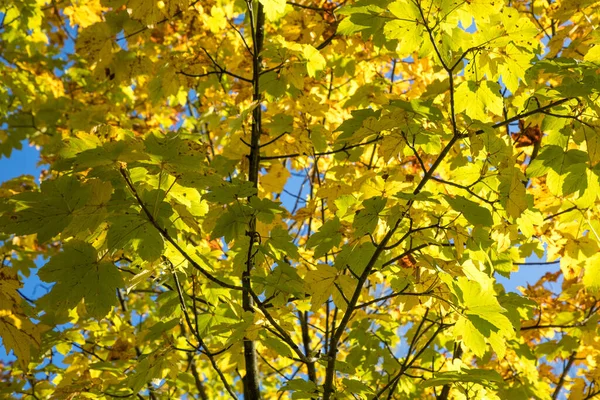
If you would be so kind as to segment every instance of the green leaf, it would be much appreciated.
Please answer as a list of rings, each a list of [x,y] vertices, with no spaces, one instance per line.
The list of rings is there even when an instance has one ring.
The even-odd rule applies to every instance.
[[[361,18],[357,13],[343,19],[338,25],[336,33],[342,35],[351,35],[355,33],[368,28],[368,25],[361,25],[360,22],[366,20],[364,19],[369,18],[369,14],[364,14]]]
[[[509,319],[517,331],[520,329],[522,319],[525,320],[532,318],[535,310],[538,306],[537,302],[521,296],[515,293],[506,293],[503,295],[498,297],[498,300],[503,308],[507,309],[506,315]]]
[[[211,238],[215,239],[217,238],[224,237],[227,243],[234,239],[238,238],[246,232],[248,226],[248,222],[252,211],[250,207],[235,203],[227,207],[225,211],[221,213],[211,234]]]
[[[341,226],[339,219],[336,217],[332,220],[328,221],[321,227],[319,231],[310,236],[310,237],[306,244],[306,248],[311,248],[316,247],[314,251],[314,257],[317,258],[324,256],[328,252],[336,246],[338,246],[342,238],[340,230]]]
[[[454,210],[461,212],[468,222],[474,225],[493,226],[493,219],[489,210],[472,201],[460,196],[452,197],[445,195],[444,198]]]
[[[79,32],[77,36],[76,47],[76,52],[80,55],[88,58],[90,62],[99,62],[108,63],[112,58],[112,35],[108,24],[104,22],[97,22],[92,25],[87,27]]]
[[[600,44],[596,44],[592,47],[591,47],[585,55],[584,58],[585,61],[596,62],[600,62]]]
[[[61,237],[64,239],[72,236],[77,237],[81,233],[92,233],[101,225],[106,221],[108,214],[107,207],[109,206],[113,191],[111,184],[97,179],[92,179],[84,184],[84,189],[90,192],[87,201],[82,207],[78,207],[72,214],[72,219],[68,226],[62,232]]]
[[[587,182],[588,175],[587,173],[588,169],[586,164],[576,164],[568,167],[567,171],[562,187],[562,191],[563,195],[568,195],[577,192],[583,194],[588,186],[588,180]]]
[[[144,141],[145,149],[149,159],[144,162],[147,166],[153,166],[157,170],[151,173],[158,173],[165,170],[175,175],[181,175],[194,176],[190,179],[198,180],[194,186],[198,186],[200,180],[207,179],[201,174],[203,162],[208,154],[206,146],[201,143],[197,137],[176,132],[171,132],[164,134],[154,132],[148,135]],[[178,183],[186,185],[186,180],[180,179]]]
[[[255,195],[257,191],[252,182],[239,180],[236,179],[231,182],[225,182],[218,186],[211,186],[208,193],[204,194],[203,197],[205,200],[222,204],[228,204],[233,202],[240,198],[246,198]]]
[[[168,321],[160,321],[155,324],[149,328],[147,328],[147,331],[144,337],[144,340],[159,340],[164,333],[169,331],[180,324],[180,318],[175,318]]]
[[[440,201],[436,199],[434,194],[428,191],[422,191],[417,194],[411,193],[413,192],[408,193],[400,192],[395,194],[395,197],[408,201],[420,202],[419,201],[435,203],[436,204],[440,204]]]
[[[235,319],[227,317],[223,315],[226,311],[226,307],[218,307],[218,308],[209,313],[198,314],[198,333],[203,335],[209,332],[210,328],[218,326],[224,324],[233,324],[237,322]]]
[[[328,145],[327,138],[330,133],[328,129],[321,125],[312,125],[309,127],[310,137],[311,141],[317,152],[323,152],[327,149]]]
[[[299,276],[296,269],[285,263],[279,263],[268,276],[264,278],[264,282],[267,287],[266,290],[266,294],[268,297],[272,296],[276,293],[282,293],[299,297],[304,297],[304,281]],[[288,301],[288,295],[283,299],[284,303]]]
[[[439,121],[443,119],[443,115],[439,108],[433,104],[433,100],[427,100],[415,99],[408,101],[398,99],[390,101],[390,106],[397,107],[402,109],[413,113],[430,121]]]
[[[266,198],[259,199],[259,198],[255,196],[250,198],[250,207],[254,210],[255,214],[260,221],[267,223],[272,223],[276,215],[281,213],[284,211],[281,207],[281,204]]]
[[[499,303],[491,287],[486,290],[484,290],[481,284],[477,282],[471,281],[461,276],[457,281],[458,286],[460,289],[461,304],[466,308],[464,313],[474,325],[481,321],[476,318],[471,318],[472,316],[480,318],[490,323],[498,330],[509,336],[513,334],[514,329],[512,324],[508,318],[503,314],[507,311]]]
[[[355,275],[361,275],[376,249],[374,245],[370,242],[366,242],[358,245],[347,244],[342,247],[342,251],[335,257],[335,267],[339,270],[343,270],[348,267],[353,271]]]
[[[531,61],[534,55],[531,51],[526,51],[521,47],[516,47],[513,43],[509,43],[504,49],[505,58],[504,58],[503,62],[498,63],[498,71],[502,78],[502,81],[511,93],[515,93],[519,87],[519,80],[524,80],[526,71],[531,65]]]
[[[72,221],[75,210],[84,206],[90,196],[90,192],[87,188],[83,188],[80,182],[74,176],[63,176],[53,180],[46,180],[40,186],[41,192],[27,192],[16,195],[10,201],[14,208],[2,214],[0,218],[0,228],[5,233],[20,235],[27,235],[37,233],[39,243],[45,243],[63,231]]]
[[[284,256],[287,256],[293,259],[297,259],[299,255],[297,247],[292,241],[292,237],[287,230],[280,226],[276,226],[270,233],[269,237],[265,244],[271,251],[275,256],[275,258],[280,259]]]
[[[162,376],[164,370],[175,367],[169,362],[167,355],[170,348],[169,346],[163,346],[152,353],[145,355],[137,365],[134,372],[130,374],[127,380],[127,386],[131,387],[134,392],[138,392],[150,382],[154,379]]]
[[[259,77],[259,86],[261,90],[266,93],[272,98],[276,99],[284,95],[286,90],[287,85],[286,76],[275,71],[271,71],[263,74]]]
[[[110,250],[115,251],[121,249],[130,249],[136,252],[143,260],[150,261],[155,261],[163,254],[165,246],[164,240],[161,234],[145,216],[142,212],[127,214],[113,218],[107,236],[107,243]]]
[[[530,163],[527,169],[527,177],[537,177],[545,175],[550,168],[555,169],[561,167],[564,157],[564,152],[561,147],[554,145],[543,146],[538,156]]]
[[[351,210],[354,208],[358,201],[355,195],[343,195],[338,197],[334,201],[334,203],[337,208],[336,212],[336,216],[342,221],[347,221],[352,222],[354,218],[355,214]]]
[[[342,132],[338,138],[339,141],[346,140],[350,139],[356,131],[357,131],[361,128],[364,121],[370,117],[377,118],[381,115],[381,110],[365,109],[357,110],[351,111],[352,118],[345,120],[335,131],[340,131]]]
[[[143,147],[141,143],[128,136],[125,140],[121,140],[108,142],[100,146],[80,152],[74,157],[64,162],[63,165],[67,165],[67,162],[71,164],[73,169],[79,171],[90,168],[113,165],[120,161],[125,162],[130,162],[148,159],[148,156],[143,153]],[[98,128],[99,132],[106,129]]]
[[[342,383],[346,389],[352,393],[360,394],[367,393],[374,393],[373,389],[372,389],[367,385],[359,380],[353,379],[343,378]]]
[[[276,338],[269,336],[266,334],[260,334],[260,340],[266,348],[273,350],[277,352],[279,356],[286,357],[293,357],[293,352],[291,348],[284,342]]]
[[[528,177],[537,177],[548,173],[549,184],[552,191],[557,194],[569,194],[579,190],[584,191],[586,186],[578,182],[577,176],[581,175],[589,159],[587,153],[580,150],[572,149],[565,152],[561,147],[554,145],[550,145],[544,147],[536,159],[532,161],[527,170]],[[566,175],[569,171],[573,171],[574,174],[565,185]]]
[[[583,278],[583,283],[587,290],[591,293],[596,294],[600,293],[600,255],[596,254],[587,260]]]
[[[527,238],[531,238],[535,232],[535,227],[539,227],[543,225],[544,221],[543,215],[538,211],[529,209],[525,210],[517,220],[518,226],[521,231]]]
[[[293,379],[287,381],[280,390],[299,392],[302,392],[308,394],[313,394],[316,392],[317,388],[316,384],[311,381],[302,379]]]
[[[293,124],[294,120],[291,115],[283,114],[280,113],[273,116],[270,123],[265,124],[265,128],[269,129],[270,133],[274,139],[278,135],[285,133],[291,133],[293,129]]]
[[[46,282],[56,282],[50,293],[42,298],[42,302],[60,310],[67,310],[73,308],[83,299],[89,315],[98,319],[102,318],[117,304],[116,289],[124,285],[119,271],[111,262],[98,260],[97,253],[92,245],[78,241],[71,241],[63,246],[63,251],[55,255],[38,272],[39,278]]]
[[[425,37],[425,31],[421,21],[420,11],[417,5],[410,1],[400,0],[392,3],[388,6],[391,13],[397,18],[390,21],[385,24],[384,31],[385,37],[390,40],[396,39],[400,42],[399,53],[402,56],[410,54],[415,49],[419,49]]]
[[[388,134],[383,137],[381,144],[379,148],[379,152],[383,157],[384,161],[388,162],[398,156],[401,155],[406,145],[406,141],[400,131],[395,130]]]
[[[371,1],[367,1],[363,3],[373,3],[363,7],[346,7],[339,14],[346,13],[350,16],[342,20],[338,29],[338,33],[348,35],[360,31],[364,40],[372,36],[374,43],[378,46],[391,46],[386,42],[382,31],[385,23],[388,19],[379,15],[385,10],[376,3]]]
[[[355,235],[358,237],[362,236],[368,233],[373,233],[378,225],[379,215],[384,209],[387,202],[387,198],[378,197],[374,197],[364,201],[363,204],[364,208],[358,212],[354,219],[353,226],[355,230]]]

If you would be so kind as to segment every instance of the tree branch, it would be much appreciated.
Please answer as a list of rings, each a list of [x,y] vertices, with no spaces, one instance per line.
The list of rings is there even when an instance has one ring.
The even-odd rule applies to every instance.
[[[552,396],[552,399],[555,400],[557,399],[563,386],[565,382],[565,380],[575,360],[577,352],[573,352],[568,359],[566,364],[560,377]]]
[[[411,361],[406,363],[394,377],[381,389],[373,396],[373,400],[379,399],[381,395],[391,388],[395,386],[396,383],[402,376],[431,344],[442,330],[446,329],[450,325],[440,324],[440,325],[423,347],[415,354]]]
[[[315,361],[307,361],[311,354],[311,339],[309,335],[308,324],[308,312],[298,311],[298,317],[300,322],[302,335],[302,339],[304,348],[304,353],[306,354],[307,360],[306,365],[307,369],[307,373],[310,380],[316,384],[318,384],[315,365]]]
[[[436,400],[447,400],[450,393],[451,385],[452,384],[445,384],[442,389],[442,391],[439,396],[436,397]],[[461,358],[463,354],[463,350],[461,345],[457,342],[455,342],[454,347],[453,358],[452,356],[453,361]]]
[[[553,265],[560,264],[560,260],[554,260],[556,261],[542,262],[513,262],[513,265]]]
[[[236,290],[242,290],[242,287],[224,282],[214,276],[197,263],[186,251],[181,248],[177,242],[170,235],[167,231],[160,226],[150,211],[141,199],[134,186],[128,176],[128,172],[124,166],[121,166],[119,170],[132,193],[145,214],[149,221],[160,234],[170,243],[175,247],[178,251],[190,264],[204,275],[209,280],[225,288]]]
[[[184,315],[187,324],[189,328],[192,333],[196,338],[200,346],[206,351],[202,353],[206,355],[215,371],[219,376],[227,391],[234,400],[237,400],[237,396],[228,382],[225,376],[221,370],[216,363],[214,358],[214,354],[209,351],[208,347],[200,336],[198,331],[194,329],[189,316],[186,305],[184,300],[183,293],[180,283],[175,271],[172,271],[172,275],[175,282],[176,287],[181,309]]]
[[[332,335],[330,342],[328,355],[329,359],[327,364],[323,400],[329,400],[333,392],[333,383],[335,372],[335,363],[339,341],[350,320],[360,296],[363,286],[366,281],[379,257],[383,252],[387,244],[394,234],[400,223],[408,213],[414,201],[410,200],[407,205],[406,211],[398,219],[396,223],[388,232],[376,248],[359,279],[357,285],[346,310],[339,325]],[[453,136],[436,159],[429,170],[424,176],[413,192],[414,195],[418,194],[430,179],[437,168],[441,163],[457,140],[458,136]]]
[[[237,78],[247,82],[251,81],[231,73],[227,71],[222,71],[218,70],[220,71],[210,71],[205,73],[199,74],[194,74],[181,71],[176,72],[187,77],[199,78],[208,76],[213,75],[218,75],[220,76],[224,74],[236,77]]]
[[[362,143],[351,145],[347,145],[345,144],[342,148],[335,150],[328,151],[319,153],[315,153],[311,156],[315,156],[315,157],[329,155],[341,152],[344,152],[357,147],[363,146],[380,141],[383,137],[378,137]],[[309,154],[292,153],[292,154],[273,156],[260,156],[261,160],[273,160],[278,159],[291,158],[301,156],[310,156]]]
[[[298,356],[300,361],[305,363],[309,362],[308,358],[304,355],[300,349],[294,341],[289,335],[287,331],[277,323],[273,317],[268,311],[255,293],[252,290],[250,293],[252,296],[255,303],[259,309],[265,317],[277,332],[280,338],[289,345],[292,349]]]
[[[501,122],[498,122],[490,127],[494,129],[508,125],[511,123],[527,117],[533,115],[544,112],[544,111],[562,104],[573,99],[574,98],[565,98],[552,102],[545,106],[537,108],[537,109],[519,114],[512,117]],[[474,132],[475,135],[483,134],[485,131],[481,129]],[[460,134],[459,137],[462,138],[468,138],[470,134]]]
[[[225,74],[246,82],[251,83],[255,82],[253,80],[236,74],[229,71],[224,68],[219,64],[217,62],[210,54],[205,48],[201,47],[201,48],[212,63],[219,71],[220,73]]]

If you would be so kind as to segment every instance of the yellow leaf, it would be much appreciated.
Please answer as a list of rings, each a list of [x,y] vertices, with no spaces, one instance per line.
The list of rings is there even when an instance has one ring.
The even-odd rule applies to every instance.
[[[82,0],[73,2],[71,6],[65,7],[63,11],[65,15],[69,17],[71,27],[78,25],[82,28],[85,28],[102,21],[102,13],[105,9],[101,5],[99,0]]]
[[[453,335],[456,337],[461,339],[464,345],[480,358],[485,353],[486,345],[484,336],[481,334],[469,320],[460,316],[453,329]]]
[[[24,315],[4,308],[4,304],[0,303],[0,336],[2,339],[4,347],[8,351],[12,350],[17,358],[19,363],[23,368],[27,368],[27,365],[30,361],[32,349],[39,349],[41,343],[40,336],[40,331],[39,327],[35,325]]]
[[[332,294],[334,290],[337,290],[334,285],[336,279],[337,273],[336,269],[325,264],[318,264],[316,270],[308,271],[304,279],[305,281],[305,289],[311,296],[311,305],[312,303],[311,311],[315,312],[319,310],[319,309]]]
[[[274,21],[278,19],[285,13],[286,1],[284,0],[260,0],[260,3],[263,5],[265,14],[268,20]]]
[[[350,276],[346,275],[339,275],[336,280],[336,286],[332,293],[332,297],[335,304],[338,307],[342,310],[346,310],[347,306],[347,301],[349,301],[353,294],[356,287],[356,280]]]
[[[307,61],[307,72],[310,77],[316,77],[316,72],[324,69],[326,65],[326,60],[317,49],[310,45],[306,45],[303,50],[303,54]]]
[[[208,17],[207,23],[212,33],[216,33],[226,28],[227,26],[227,19],[224,11],[221,7],[213,6],[211,9],[210,17]]]
[[[600,254],[596,253],[595,255],[591,257],[586,260],[586,265],[583,280],[583,282],[587,290],[591,293],[600,293]]]
[[[599,62],[600,60],[600,44],[597,44],[592,47],[588,51],[584,57],[585,62],[586,61],[595,62]]]
[[[273,165],[269,168],[269,172],[261,179],[261,186],[266,192],[270,192],[281,193],[289,177],[290,177],[290,173],[288,169],[280,163],[278,163]]]
[[[91,64],[95,62],[106,64],[112,59],[112,45],[113,43],[112,36],[109,26],[104,22],[98,22],[80,31],[76,43],[76,51],[81,55],[88,58]]]
[[[471,118],[486,122],[490,120],[489,113],[501,116],[503,111],[503,101],[499,92],[500,88],[497,83],[486,81],[479,84],[472,81],[467,81],[459,85],[455,93],[455,110],[458,114],[464,111]]]
[[[40,338],[40,328],[31,322],[29,318],[24,314],[20,306],[21,300],[17,290],[22,286],[14,270],[3,266],[0,270],[0,337],[7,352],[13,350],[14,354],[17,358],[20,365],[26,369],[30,359],[32,349],[39,349],[41,343]]]
[[[380,147],[379,152],[383,157],[385,162],[387,162],[401,154],[405,146],[406,142],[400,131],[396,130],[388,135],[384,136]]]
[[[512,172],[502,177],[502,182],[500,186],[500,191],[502,194],[502,202],[508,215],[513,218],[519,218],[524,211],[527,210],[528,206],[526,198],[526,190],[522,180],[523,179],[522,174],[517,168],[513,168]]]

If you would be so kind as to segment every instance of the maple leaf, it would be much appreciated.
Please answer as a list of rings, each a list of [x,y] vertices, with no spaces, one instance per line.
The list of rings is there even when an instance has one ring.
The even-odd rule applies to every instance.
[[[304,278],[305,284],[305,291],[311,295],[312,312],[317,311],[333,293],[335,290],[335,284],[338,273],[336,269],[323,264],[318,264],[315,270],[309,270]]]
[[[21,235],[36,233],[40,242],[45,242],[57,235],[68,226],[73,218],[75,210],[83,207],[90,195],[90,191],[85,189],[77,179],[67,176],[43,182],[40,188],[40,192],[26,192],[12,198],[11,202],[15,204],[14,208],[0,217],[1,222],[4,227],[5,231]]]
[[[260,0],[260,3],[263,5],[267,18],[274,21],[280,18],[285,12],[286,4],[285,0]]]
[[[20,305],[21,301],[18,290],[22,285],[17,276],[15,271],[7,267],[2,267],[0,270],[0,336],[3,340],[4,347],[7,352],[13,350],[14,354],[18,359],[20,366],[27,371],[32,352],[40,349],[41,343],[41,334],[42,330],[40,326],[33,323],[25,313]]]
[[[465,111],[469,117],[486,122],[490,120],[488,112],[497,115],[502,115],[503,105],[502,97],[500,95],[500,86],[494,83],[486,81],[479,85],[475,82],[471,81],[467,81],[459,85],[456,90],[456,112],[461,112]]]
[[[56,309],[65,310],[75,307],[84,298],[86,309],[90,316],[97,318],[103,318],[116,303],[115,289],[123,286],[123,281],[117,268],[110,262],[98,260],[96,250],[89,244],[73,240],[64,246],[63,251],[53,256],[39,271],[39,277],[46,282],[57,282],[51,291],[40,300]]]

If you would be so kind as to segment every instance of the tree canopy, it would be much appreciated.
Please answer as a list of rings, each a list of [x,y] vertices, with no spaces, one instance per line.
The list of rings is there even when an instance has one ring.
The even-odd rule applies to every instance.
[[[15,356],[0,362],[0,396],[27,399],[410,399],[591,399],[600,394],[600,349],[598,316],[600,287],[600,1],[590,0],[205,0],[1,0],[0,11],[0,156],[7,157],[26,142],[39,147],[44,170],[40,181],[26,175],[0,184],[0,335],[4,349]],[[537,264],[556,264],[558,271],[514,292],[496,280]],[[21,287],[36,276],[47,287],[39,296],[28,296]]]

